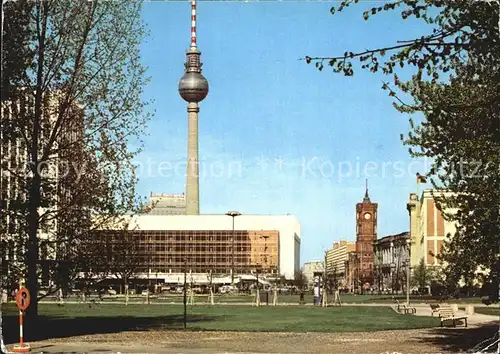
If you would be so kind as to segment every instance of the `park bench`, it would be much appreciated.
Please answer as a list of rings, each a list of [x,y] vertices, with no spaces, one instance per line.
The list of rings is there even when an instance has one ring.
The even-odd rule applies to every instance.
[[[415,314],[416,312],[416,308],[414,307],[410,307],[405,304],[400,304],[399,300],[395,299],[394,300],[397,306],[397,311],[401,313],[408,314]]]
[[[453,322],[453,326],[456,327],[456,321],[460,320],[464,320],[465,324],[465,327],[467,327],[467,320],[468,316],[464,315],[457,315],[453,309],[449,306],[440,306],[439,309],[439,315],[441,322],[441,327],[443,327],[444,322],[448,321],[452,321]]]
[[[440,305],[438,304],[430,304],[431,312],[431,314],[432,318],[435,313],[439,315]]]

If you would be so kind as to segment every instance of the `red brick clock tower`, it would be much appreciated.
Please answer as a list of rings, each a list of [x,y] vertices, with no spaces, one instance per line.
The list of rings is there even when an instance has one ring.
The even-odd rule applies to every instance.
[[[378,204],[371,202],[368,191],[368,185],[366,184],[365,196],[362,202],[356,204],[356,251],[358,262],[357,266],[358,274],[358,286],[362,286],[363,288],[367,288],[373,285],[373,271],[374,251],[373,249],[374,243],[377,239],[377,210]]]

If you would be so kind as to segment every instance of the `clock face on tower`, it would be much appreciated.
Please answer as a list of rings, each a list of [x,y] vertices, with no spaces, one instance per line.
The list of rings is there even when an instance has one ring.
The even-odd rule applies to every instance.
[[[364,215],[364,219],[369,220],[371,219],[371,214],[369,213],[365,213]]]

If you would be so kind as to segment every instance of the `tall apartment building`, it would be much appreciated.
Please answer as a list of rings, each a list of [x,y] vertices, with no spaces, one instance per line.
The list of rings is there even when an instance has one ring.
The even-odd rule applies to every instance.
[[[334,243],[331,249],[327,250],[326,255],[326,273],[334,273],[345,276],[346,270],[346,262],[348,259],[348,254],[351,252],[355,252],[356,248],[356,243],[354,242],[343,240]]]
[[[427,266],[439,266],[441,263],[436,256],[441,252],[447,235],[453,236],[456,231],[456,224],[445,220],[441,211],[437,207],[433,196],[446,196],[447,192],[432,190],[424,190],[419,198],[415,193],[410,194],[409,201],[407,207],[410,217],[411,263],[412,267],[417,266],[422,258]]]
[[[17,101],[5,101],[1,103],[2,116],[0,134],[0,153],[1,157],[0,172],[0,213],[1,257],[8,272],[11,265],[16,262],[23,246],[20,235],[26,235],[26,213],[23,208],[28,199],[27,184],[32,173],[30,165],[30,152],[26,141],[31,142],[32,138],[31,126],[34,113],[34,95],[21,95]],[[72,186],[76,177],[70,168],[77,160],[78,153],[82,151],[83,121],[83,110],[76,105],[67,110],[60,131],[55,140],[42,169],[42,180],[41,193],[45,203],[39,209],[40,216],[56,210],[60,206],[71,202],[72,196]],[[39,139],[40,157],[52,132],[59,113],[59,98],[57,94],[43,96]],[[55,248],[48,246],[54,234],[65,227],[65,223],[61,223],[51,215],[46,223],[42,220],[39,232],[40,260],[55,259]]]

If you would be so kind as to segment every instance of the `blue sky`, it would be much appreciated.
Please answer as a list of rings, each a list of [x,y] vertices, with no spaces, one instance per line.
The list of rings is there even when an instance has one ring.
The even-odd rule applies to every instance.
[[[326,56],[390,44],[422,35],[420,23],[403,22],[396,13],[379,15],[368,21],[362,20],[362,11],[381,2],[363,2],[335,15],[329,13],[333,3],[319,2],[198,2],[198,46],[202,53],[203,73],[210,83],[209,95],[200,105],[199,125],[200,163],[200,208],[202,213],[223,213],[229,210],[259,214],[295,214],[301,224],[301,262],[321,258],[323,250],[339,239],[355,240],[355,204],[363,199],[365,178],[369,179],[371,201],[379,203],[379,237],[408,230],[409,222],[406,206],[408,195],[416,189],[415,174],[426,172],[426,161],[413,161],[398,137],[409,130],[408,118],[395,111],[386,92],[380,89],[383,81],[391,78],[357,69],[353,77],[348,78],[329,72],[327,67],[322,73],[299,59],[307,56]],[[140,164],[138,192],[142,195],[154,193],[180,193],[184,191],[187,126],[186,104],[179,96],[177,89],[190,39],[190,6],[188,2],[145,2],[142,18],[152,33],[142,48],[142,57],[152,81],[145,91],[146,98],[154,100],[155,117],[150,123],[143,153],[136,160]]]

